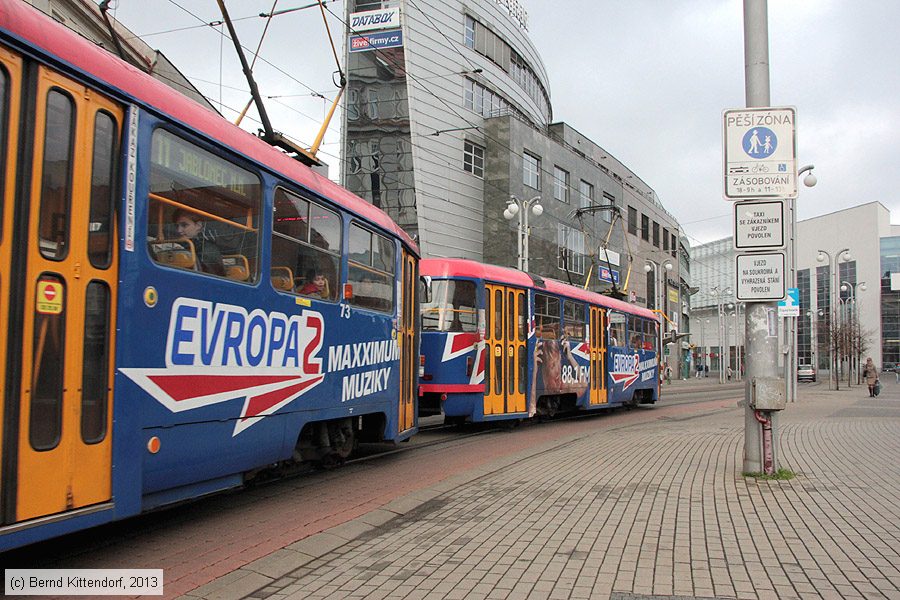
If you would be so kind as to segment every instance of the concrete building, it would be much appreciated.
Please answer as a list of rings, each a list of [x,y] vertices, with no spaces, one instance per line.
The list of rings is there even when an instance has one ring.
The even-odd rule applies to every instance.
[[[797,320],[798,364],[813,364],[827,372],[831,363],[830,336],[841,324],[858,323],[863,341],[862,357],[871,356],[877,365],[892,368],[900,361],[900,226],[890,224],[890,212],[878,201],[797,222],[797,286],[800,296],[800,316]],[[726,318],[724,326],[719,325],[716,290],[730,290],[722,296],[726,313],[733,314],[735,278],[733,240],[729,237],[693,247],[692,252],[692,274],[694,284],[700,288],[691,306],[695,333],[701,324],[702,335],[693,335],[694,355],[698,360],[708,360],[712,370],[719,369],[718,346],[723,344],[723,363],[735,367],[735,339],[742,345],[743,316]],[[851,367],[847,360],[843,360],[842,371],[846,377]]]
[[[425,257],[462,257],[512,267],[518,266],[517,238],[518,218],[503,218],[511,197],[540,204],[544,214],[529,217],[528,271],[600,291],[627,285],[629,301],[665,311],[671,322],[686,328],[689,257],[678,221],[666,211],[651,187],[609,152],[565,122],[554,122],[548,74],[528,34],[527,12],[518,0],[350,0],[347,4],[347,86],[342,137],[345,158],[341,184],[385,210],[411,234],[417,236]]]

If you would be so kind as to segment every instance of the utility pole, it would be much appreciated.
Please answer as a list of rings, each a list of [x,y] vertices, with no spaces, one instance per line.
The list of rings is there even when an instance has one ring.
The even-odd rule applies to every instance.
[[[778,323],[776,302],[747,302],[745,311],[746,347],[745,422],[743,472],[777,471],[777,456],[775,440],[777,413],[773,411],[757,411],[751,405],[751,397],[771,390],[769,385],[757,386],[758,382],[772,382],[778,378]],[[744,0],[745,98],[747,108],[770,106],[769,68],[767,14],[767,0]],[[771,435],[772,444],[767,444],[767,456],[762,459],[763,434]],[[759,412],[765,420],[756,417]]]

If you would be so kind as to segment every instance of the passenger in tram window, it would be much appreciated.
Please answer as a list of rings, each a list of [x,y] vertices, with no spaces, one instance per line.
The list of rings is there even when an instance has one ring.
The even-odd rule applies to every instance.
[[[311,271],[307,279],[307,281],[299,291],[299,294],[313,297],[327,299],[329,296],[329,286],[326,278],[323,273],[316,271]]]
[[[199,264],[200,270],[216,275],[224,276],[225,274],[221,251],[217,245],[211,238],[206,229],[206,223],[195,214],[184,209],[177,209],[173,215],[173,219],[178,235],[190,240],[193,244]]]

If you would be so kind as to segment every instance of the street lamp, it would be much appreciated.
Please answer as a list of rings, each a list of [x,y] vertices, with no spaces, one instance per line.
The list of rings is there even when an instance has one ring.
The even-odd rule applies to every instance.
[[[529,269],[529,245],[528,240],[530,232],[529,227],[529,211],[537,217],[543,213],[543,208],[540,202],[540,196],[536,196],[526,201],[521,201],[512,194],[503,215],[506,220],[511,220],[518,215],[517,234],[517,258],[518,260],[517,269],[527,272]]]
[[[735,357],[735,380],[741,380],[741,371],[742,355],[741,348],[742,340],[741,331],[739,326],[743,303],[739,302],[734,302],[734,311],[732,315],[734,318],[734,335]]]
[[[792,402],[796,400],[798,355],[797,336],[798,328],[793,318],[787,317],[785,321],[785,342],[790,351],[785,362],[785,377],[787,385],[787,398]],[[790,230],[788,251],[789,265],[789,287],[797,288],[796,273],[797,269],[796,262],[796,199],[787,199],[790,218]],[[807,187],[812,187],[816,185],[817,179],[813,173],[814,165],[809,164],[802,167],[797,171],[797,178],[806,173],[802,183]]]
[[[855,370],[858,376],[859,366],[859,319],[859,311],[857,299],[858,291],[866,291],[867,287],[865,282],[861,282],[854,284],[845,281],[841,281],[840,292],[850,292],[849,303],[849,309],[847,319],[849,326],[848,335],[849,343],[848,347],[849,355],[849,359],[848,388],[850,384],[852,374]],[[855,318],[856,327],[854,329],[854,317],[853,313],[854,307],[856,311]],[[855,365],[853,359],[856,358]]]
[[[710,324],[710,319],[704,319],[700,318],[701,330],[701,351],[699,363],[702,368],[702,370],[699,376],[704,378],[706,375],[706,369],[708,365],[708,352],[706,352],[704,335],[705,337],[705,324]]]
[[[849,248],[845,248],[836,253],[833,258],[831,254],[823,250],[818,250],[817,261],[822,262],[826,260],[829,268],[829,275],[832,281],[831,288],[829,295],[831,307],[831,319],[829,337],[830,371],[833,371],[833,377],[830,373],[830,380],[834,379],[835,389],[839,389],[839,380],[837,372],[838,362],[836,338],[837,328],[838,308],[836,299],[838,296],[837,288],[839,264],[842,259],[848,261],[851,259]]]
[[[643,269],[648,273],[652,271],[654,272],[654,308],[659,310],[662,303],[660,300],[660,288],[664,286],[659,286],[659,264],[651,259],[647,259]],[[674,266],[671,260],[667,260],[663,263],[663,267],[667,272],[672,270]]]
[[[723,296],[729,296],[732,292],[731,288],[726,287],[723,291],[716,285],[709,291],[716,296],[718,336],[719,348],[719,358],[718,363],[719,379],[720,383],[724,383],[725,379],[722,353],[723,355],[722,344],[724,335],[723,334],[724,311],[723,306],[724,300]]]
[[[661,301],[660,288],[665,286],[660,286],[660,275],[659,270],[660,264],[650,259],[647,259],[643,269],[648,273],[653,272],[654,286],[654,309],[665,315],[660,324],[660,338],[657,345],[660,353],[664,352],[662,345],[662,339],[667,328],[667,322],[668,314],[662,307],[663,302]],[[674,266],[672,262],[668,259],[662,264],[667,272],[672,270]]]
[[[816,332],[817,324],[816,315],[820,316],[825,313],[819,308],[818,311],[806,310],[806,316],[809,317],[810,327],[810,364],[812,364],[817,373],[818,372],[819,366],[817,358],[817,339]]]

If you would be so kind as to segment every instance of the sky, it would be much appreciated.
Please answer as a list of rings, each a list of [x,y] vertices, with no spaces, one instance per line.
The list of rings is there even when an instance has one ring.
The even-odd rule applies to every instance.
[[[723,198],[723,110],[744,107],[743,4],[740,0],[519,0],[528,12],[528,31],[548,73],[554,121],[563,121],[611,153],[655,190],[663,206],[677,218],[692,246],[732,235],[732,202]],[[878,200],[892,212],[892,221],[900,224],[900,192],[893,176],[900,132],[900,40],[900,3],[893,0],[768,0],[770,105],[797,107],[797,166],[814,164],[818,185],[799,189],[798,218],[804,219]],[[318,6],[290,12],[268,20],[256,15],[271,10],[274,0],[231,0],[227,5],[243,46],[254,50],[268,21],[268,28],[254,72],[274,127],[309,148],[336,92],[332,77],[337,67]],[[232,121],[250,98],[232,42],[220,35],[221,26],[203,25],[221,20],[216,0],[114,0],[114,17],[165,55]],[[338,179],[340,119],[338,111],[325,137],[320,156],[331,165],[330,177]],[[326,1],[326,15],[341,58],[343,0]],[[305,7],[315,0],[278,0],[276,10]],[[260,127],[253,108],[241,126],[254,131]]]

